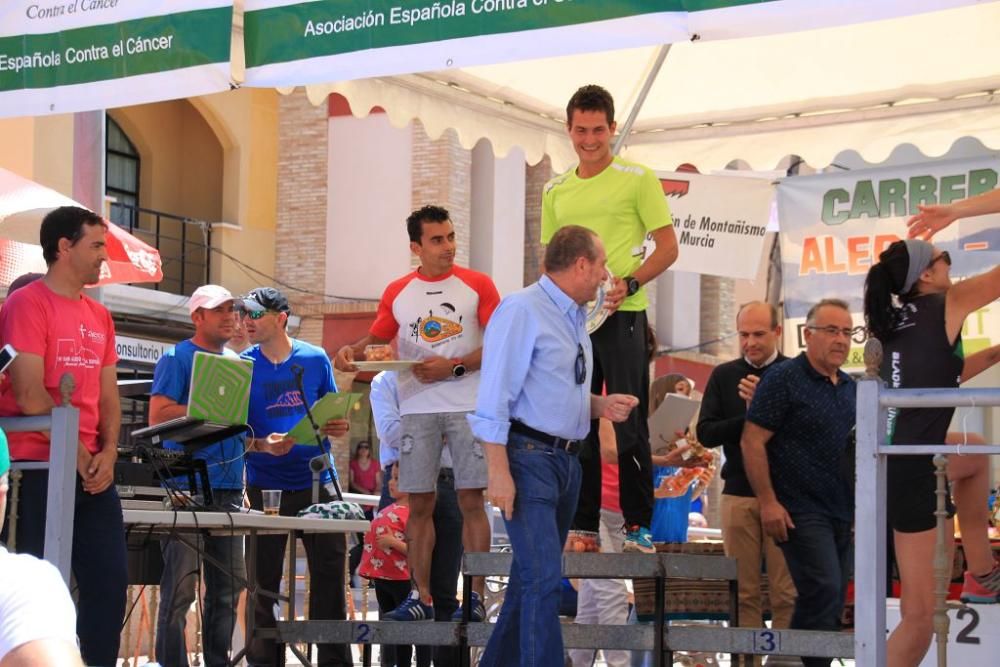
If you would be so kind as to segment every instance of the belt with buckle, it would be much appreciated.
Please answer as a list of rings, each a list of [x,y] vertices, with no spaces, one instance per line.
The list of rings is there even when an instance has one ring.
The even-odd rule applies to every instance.
[[[571,454],[575,454],[580,450],[581,441],[568,439],[551,435],[528,426],[522,422],[515,420],[511,421],[510,431],[530,438],[555,449],[563,450]]]

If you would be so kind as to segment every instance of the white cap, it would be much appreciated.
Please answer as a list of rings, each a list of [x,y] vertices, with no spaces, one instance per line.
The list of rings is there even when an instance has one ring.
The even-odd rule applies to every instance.
[[[228,301],[234,300],[233,295],[226,289],[218,285],[209,284],[200,287],[193,293],[188,302],[189,313],[193,313],[199,308],[203,308],[212,309]]]

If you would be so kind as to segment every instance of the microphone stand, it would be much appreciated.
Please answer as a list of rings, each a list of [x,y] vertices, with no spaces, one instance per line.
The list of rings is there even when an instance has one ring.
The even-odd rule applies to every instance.
[[[339,502],[344,500],[336,471],[330,463],[328,450],[324,449],[323,442],[324,438],[314,417],[304,391],[304,367],[295,363],[291,368],[296,381],[297,388],[304,405],[314,436],[317,446],[322,453],[310,460],[310,467],[313,473],[312,500],[314,504],[319,502],[319,490],[320,478],[324,470],[330,470],[334,494]]]

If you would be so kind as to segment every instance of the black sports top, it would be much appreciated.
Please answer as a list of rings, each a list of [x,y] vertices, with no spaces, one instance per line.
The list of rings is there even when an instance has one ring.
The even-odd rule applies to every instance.
[[[884,353],[881,375],[889,388],[957,388],[964,365],[964,353],[960,331],[954,343],[948,342],[945,321],[945,293],[923,295],[905,303],[900,311],[894,330],[895,334],[891,340],[883,345]],[[943,444],[954,412],[954,408],[894,408],[889,410],[888,439],[892,444]]]

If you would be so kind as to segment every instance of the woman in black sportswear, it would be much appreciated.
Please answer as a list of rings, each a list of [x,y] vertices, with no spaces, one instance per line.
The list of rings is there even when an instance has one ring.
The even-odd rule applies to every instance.
[[[967,316],[1000,297],[1000,267],[953,285],[950,278],[951,256],[925,241],[912,239],[891,244],[868,273],[865,286],[864,310],[869,333],[881,341],[884,348],[882,375],[890,388],[953,387],[990,367],[1000,356],[996,346],[965,358],[960,331]],[[888,666],[918,665],[932,641],[934,598],[933,556],[935,540],[935,480],[932,456],[889,456],[888,471],[888,518],[893,531],[896,557],[902,586],[901,623],[889,638]],[[1000,571],[994,562],[987,537],[988,464],[985,456],[951,456],[949,474],[965,537],[964,545],[969,571],[966,575],[966,589],[997,600],[1000,592]],[[948,430],[954,408],[890,410],[888,430],[892,444],[940,444],[948,441]],[[963,434],[953,434],[951,442],[963,442]]]

